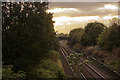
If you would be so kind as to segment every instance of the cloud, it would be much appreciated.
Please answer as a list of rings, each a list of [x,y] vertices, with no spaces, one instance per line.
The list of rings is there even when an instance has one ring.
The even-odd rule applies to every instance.
[[[66,28],[64,27],[59,27],[62,28]]]
[[[64,2],[64,9],[63,7],[63,4],[61,4],[62,6],[60,9],[63,9],[61,10],[58,9],[60,8],[54,8],[58,6],[52,7],[52,8],[48,10],[49,12],[49,10],[54,13],[54,17],[65,16],[77,17],[82,16],[105,16],[109,14],[116,15],[118,15],[118,10],[117,3],[116,4],[114,3],[115,4],[111,3],[106,3],[108,4],[102,3],[97,4],[99,3],[78,3],[80,4],[76,3],[76,5],[73,3],[69,3],[69,7],[67,3],[65,4]],[[72,8],[73,4],[74,4],[73,10],[74,9],[78,10],[76,11],[71,10],[67,11],[65,9],[69,9],[70,5],[71,4],[72,4],[71,6]],[[114,6],[112,9],[111,5]],[[117,8],[113,8],[116,7],[117,7]],[[65,6],[66,4],[66,8]]]
[[[101,18],[98,16],[85,16],[75,17],[61,16],[59,17],[54,17],[53,20],[55,21],[54,25],[57,26],[67,25],[71,25],[75,23],[76,22],[82,22],[92,20],[99,20]]]
[[[60,26],[64,25],[64,24],[58,21],[57,21],[53,24],[56,26]]]
[[[77,10],[79,11],[67,11],[59,12],[61,11],[57,12],[52,12],[54,13],[54,17],[65,16],[77,17],[82,16],[105,16],[109,14],[116,15],[118,15],[118,9],[114,9],[114,11],[110,9],[98,9],[100,8],[104,8],[106,4],[107,5],[112,5],[116,7],[118,6],[118,3],[109,3],[105,2],[101,3],[97,2],[91,2],[93,3],[89,2],[71,2],[73,3],[69,2],[65,2],[67,3],[61,2],[59,3],[55,2],[57,3],[53,2],[55,3],[50,3],[49,8],[49,10],[52,10],[56,8],[57,8],[65,9],[68,8],[66,9],[73,8]]]
[[[109,23],[109,20],[115,17],[118,17],[115,15],[118,15],[118,3],[102,2],[103,3],[94,2],[90,3],[92,2],[71,2],[73,3],[67,2],[62,2],[56,3],[58,2],[54,3],[56,2],[52,3],[50,3],[49,8],[50,9],[46,12],[50,12],[54,13],[53,21],[55,21],[54,25],[55,30],[60,32],[67,33],[71,30],[75,28],[84,28],[87,23],[97,21],[104,23],[106,25],[110,24]]]
[[[66,22],[71,21],[80,21],[93,20],[98,20],[99,18],[99,16],[86,16],[74,17],[62,16],[60,17],[54,17],[53,20],[56,21]]]
[[[109,21],[111,19],[115,17],[118,18],[118,16],[108,15],[106,16],[101,17],[99,16],[87,16],[73,17],[65,16],[55,17],[52,19],[56,22],[54,23],[55,27],[58,26],[68,26],[81,23],[84,24],[82,23],[87,23],[93,21],[99,21],[104,23],[105,20]]]
[[[62,12],[68,12],[73,11],[78,12],[80,11],[74,8],[56,8],[54,9],[48,10],[47,12],[55,13]]]
[[[101,19],[103,19],[109,20],[115,17],[118,18],[118,16],[114,16],[108,15],[109,16],[105,16]]]
[[[105,4],[107,5],[104,5],[104,7],[97,8],[100,9],[104,9],[102,10],[106,9],[109,9],[114,10],[118,9],[118,7],[114,5],[109,4]]]
[[[66,23],[66,25],[71,25],[73,23]]]

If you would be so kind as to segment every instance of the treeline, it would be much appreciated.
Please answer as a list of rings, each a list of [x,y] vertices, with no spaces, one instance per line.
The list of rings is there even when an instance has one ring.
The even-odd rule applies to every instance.
[[[58,48],[59,48],[56,36],[53,25],[54,21],[52,21],[53,15],[52,13],[47,13],[46,11],[48,8],[48,4],[50,3],[45,2],[41,3],[37,2],[3,2],[2,5],[2,40],[3,42],[2,47],[3,53],[2,51],[3,57],[3,78],[22,78],[20,77],[28,78],[55,78],[63,76],[63,73],[61,69],[58,64],[59,58]],[[11,75],[14,75],[14,71],[17,75],[16,71],[17,72],[21,71],[19,72],[23,71],[24,73],[24,77],[23,74],[17,74],[22,76],[21,77],[19,75],[18,77],[12,76]],[[13,68],[10,66],[13,65]],[[5,76],[5,75],[9,75],[10,76]],[[7,71],[9,72],[4,72]]]
[[[74,30],[70,31],[69,36],[70,39],[69,44],[72,46],[76,44],[78,44],[82,46],[82,47],[95,46],[97,45],[98,46],[102,49],[109,51],[111,51],[116,48],[119,47],[120,47],[119,42],[120,44],[120,36],[119,34],[120,30],[120,26],[116,24],[116,23],[111,26],[107,27],[102,23],[98,22],[91,22],[93,23],[88,23],[85,27],[84,29],[80,28],[76,29],[72,29]]]
[[[116,23],[114,23],[110,26],[106,27],[103,23],[97,22],[91,22],[86,25],[84,29],[80,28],[74,29],[69,33],[69,38],[70,38],[68,43],[70,43],[68,44],[76,50],[79,51],[84,52],[87,56],[96,58],[97,60],[102,62],[103,63],[107,65],[112,69],[119,73],[120,75],[120,25],[119,25]],[[97,67],[101,69],[103,67],[99,67],[99,65],[94,65]],[[98,63],[93,63],[93,65],[96,64]]]

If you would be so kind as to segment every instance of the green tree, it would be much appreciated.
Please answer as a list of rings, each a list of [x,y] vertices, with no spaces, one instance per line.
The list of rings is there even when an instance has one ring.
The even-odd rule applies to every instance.
[[[4,65],[9,64],[14,66],[14,71],[17,71],[21,70],[25,71],[27,76],[30,74],[30,71],[35,65],[39,64],[40,60],[48,58],[49,51],[54,50],[58,50],[58,43],[55,34],[54,27],[53,25],[54,21],[52,21],[53,15],[52,13],[47,13],[46,11],[48,8],[48,3],[46,2],[41,3],[39,2],[24,2],[26,3],[18,2],[5,2],[3,3],[2,4],[2,24],[3,24],[2,28],[2,32],[3,32],[2,36],[3,46],[2,44],[3,52],[3,59]]]
[[[114,48],[119,47],[120,40],[119,36],[120,37],[119,33],[120,31],[120,26],[116,25],[118,24],[114,24],[108,28],[104,30],[104,32],[99,35],[97,44],[98,44],[100,48],[105,49],[109,51],[112,51]]]
[[[98,22],[91,22],[93,23],[88,23],[85,27],[85,32],[83,37],[82,38],[82,44],[86,46],[90,46],[93,45],[93,46],[97,44],[97,38],[99,34],[102,34],[100,33],[104,31],[103,30],[107,27],[103,24]]]
[[[68,42],[72,45],[76,44],[77,43],[81,43],[81,39],[83,35],[84,31],[84,29],[80,28],[76,28],[78,29],[72,29],[74,30],[70,31],[69,35],[70,41]]]
[[[16,73],[13,71],[12,72],[12,67],[14,66],[10,65],[4,65],[2,69],[2,79],[8,80],[9,79],[16,79],[23,80],[21,79],[25,78],[25,72],[21,71],[20,71]]]

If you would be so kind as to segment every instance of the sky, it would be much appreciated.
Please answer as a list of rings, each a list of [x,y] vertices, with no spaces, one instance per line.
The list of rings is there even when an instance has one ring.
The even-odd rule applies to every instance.
[[[84,28],[87,24],[87,23],[96,21],[101,22],[107,26],[109,25],[109,20],[115,17],[118,17],[118,3],[116,2],[109,2],[111,3],[107,2],[50,2],[49,7],[50,8],[46,11],[49,12],[53,13],[53,21],[55,21],[54,26],[55,31],[58,31],[60,33],[69,33],[72,29],[77,28]]]

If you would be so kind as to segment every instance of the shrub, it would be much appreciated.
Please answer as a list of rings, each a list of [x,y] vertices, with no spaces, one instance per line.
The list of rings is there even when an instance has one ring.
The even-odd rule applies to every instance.
[[[60,78],[64,77],[64,74],[61,69],[56,62],[53,61],[49,59],[45,60],[40,61],[40,62],[39,66],[36,66],[33,70],[32,68],[32,72],[31,72],[33,76],[33,72],[34,74],[35,79],[36,77],[39,78],[57,78],[62,77]]]
[[[91,22],[93,23],[88,23],[85,27],[84,35],[82,39],[82,44],[86,46],[92,46],[96,45],[97,41],[97,38],[100,33],[101,35],[101,31],[102,33],[103,31],[106,27],[103,23],[97,22]]]
[[[87,47],[84,51],[86,54],[90,56],[90,54],[91,56],[94,50],[94,46],[89,46],[91,47]]]
[[[110,51],[111,51],[116,48],[119,47],[120,37],[119,39],[120,35],[119,34],[120,30],[120,26],[116,25],[118,24],[114,24],[108,28],[103,31],[105,32],[103,32],[99,35],[97,44],[98,44],[100,48]]]
[[[76,50],[81,51],[85,48],[81,43],[78,43],[76,44],[72,47]]]
[[[72,46],[76,44],[77,43],[81,43],[81,39],[83,35],[84,31],[84,29],[80,28],[75,29],[71,30],[69,34],[69,40],[70,38],[69,43],[71,46]]]
[[[93,46],[89,46],[91,47],[87,47],[84,51],[88,56],[91,56],[97,58],[104,58],[108,56],[108,53],[97,48]]]
[[[115,48],[114,50],[113,48],[112,54],[114,55],[116,59],[120,59],[120,48]]]
[[[59,57],[59,52],[52,50],[50,51],[49,52],[49,59],[53,60],[53,61],[57,62],[60,56]]]
[[[23,80],[21,79],[25,78],[25,73],[26,72],[20,71],[16,73],[13,71],[12,70],[13,66],[11,65],[3,65],[2,72],[2,79],[19,79]]]

